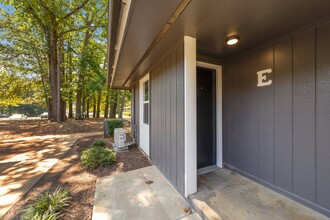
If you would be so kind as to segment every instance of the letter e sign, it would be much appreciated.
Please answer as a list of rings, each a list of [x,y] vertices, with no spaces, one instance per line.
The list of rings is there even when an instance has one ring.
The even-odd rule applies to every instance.
[[[272,72],[272,69],[267,69],[265,70],[259,71],[257,72],[258,78],[258,82],[257,87],[261,87],[270,85],[272,84],[272,80],[267,80],[267,75],[265,75]]]

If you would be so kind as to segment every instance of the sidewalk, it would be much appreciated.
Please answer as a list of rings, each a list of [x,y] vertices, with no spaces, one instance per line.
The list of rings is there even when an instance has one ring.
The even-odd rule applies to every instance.
[[[193,211],[185,200],[170,184],[154,165],[144,168],[112,176],[100,178],[97,182],[92,219],[97,220],[115,219],[118,220],[122,219],[129,220],[141,220],[152,219],[167,220],[183,219],[187,220],[200,219],[197,213]]]

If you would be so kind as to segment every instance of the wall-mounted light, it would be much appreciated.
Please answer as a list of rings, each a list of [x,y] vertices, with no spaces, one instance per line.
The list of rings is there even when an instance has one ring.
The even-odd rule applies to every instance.
[[[227,45],[233,45],[237,44],[240,38],[238,37],[240,36],[234,35],[233,36],[229,36],[226,40]]]

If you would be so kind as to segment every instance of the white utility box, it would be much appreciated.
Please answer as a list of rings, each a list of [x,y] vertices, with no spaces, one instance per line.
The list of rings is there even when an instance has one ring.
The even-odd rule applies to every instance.
[[[114,149],[117,150],[121,151],[124,150],[128,150],[128,146],[126,145],[125,147],[126,137],[126,131],[122,128],[115,128],[114,131],[114,141],[115,141],[114,145]]]

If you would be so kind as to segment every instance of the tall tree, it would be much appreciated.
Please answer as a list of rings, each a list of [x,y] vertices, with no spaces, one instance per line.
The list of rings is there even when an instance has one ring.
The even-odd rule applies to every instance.
[[[73,117],[73,107],[74,101],[73,97],[77,91],[81,98],[76,99],[80,104],[79,110],[84,112],[83,109],[88,108],[87,104],[90,96],[95,93],[102,94],[103,84],[103,79],[106,72],[101,70],[105,59],[106,49],[106,44],[107,0],[78,0],[74,1],[68,0],[47,1],[43,0],[4,0],[4,4],[11,4],[13,7],[6,7],[10,10],[5,10],[0,6],[0,51],[0,64],[14,72],[17,68],[21,74],[28,74],[28,78],[36,80],[36,85],[40,87],[45,101],[48,106],[50,120],[59,121],[64,119],[67,103],[69,110],[69,116]],[[101,105],[102,95],[99,99]],[[97,85],[91,85],[92,82]]]
[[[47,50],[48,63],[49,67],[49,76],[51,95],[51,104],[52,106],[50,114],[53,121],[61,121],[63,117],[61,107],[62,103],[61,96],[61,80],[59,56],[61,47],[59,46],[59,42],[72,33],[72,32],[90,28],[95,28],[93,24],[86,25],[78,19],[87,11],[81,12],[83,8],[89,5],[89,9],[93,7],[97,7],[101,4],[96,1],[86,0],[67,1],[63,0],[54,1],[34,0],[4,0],[5,3],[13,5],[16,9],[14,13],[16,13],[21,17],[38,26],[42,33]]]

